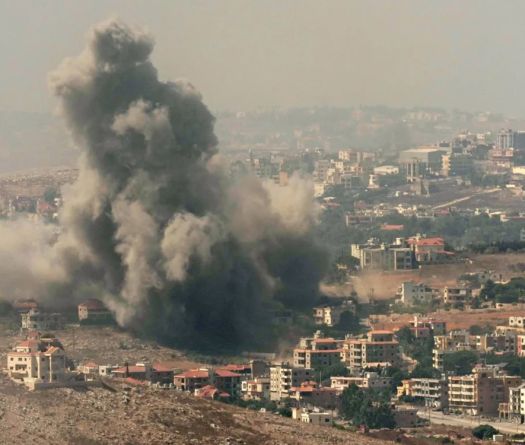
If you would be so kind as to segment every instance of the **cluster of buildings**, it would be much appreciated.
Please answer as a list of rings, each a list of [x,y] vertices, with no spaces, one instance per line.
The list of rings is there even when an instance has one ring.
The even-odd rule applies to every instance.
[[[457,307],[464,307],[472,302],[473,294],[473,289],[466,285],[446,286],[441,289],[431,287],[421,282],[417,283],[413,281],[406,281],[401,283],[396,293],[396,302],[408,306],[418,305],[422,304],[439,303],[446,306]]]
[[[19,313],[21,322],[21,332],[27,332],[32,331],[45,332],[64,328],[64,315],[60,313],[51,312],[44,309],[34,300],[28,299],[26,300],[18,300],[13,305],[15,311]],[[92,298],[84,301],[77,305],[77,312],[78,320],[81,325],[89,325],[110,324],[114,322],[112,314],[106,306],[100,300]]]
[[[441,335],[434,335],[433,364],[434,368],[440,370],[444,370],[444,358],[447,353],[462,351],[475,351],[479,353],[492,353],[506,355],[512,355],[520,357],[525,357],[525,317],[521,316],[510,316],[507,325],[496,326],[493,332],[475,335],[471,334],[466,330],[453,330]]]
[[[429,378],[416,378],[404,380],[397,389],[397,396],[401,398],[406,396],[424,401],[426,406],[442,410],[447,412],[471,415],[497,416],[509,411],[508,404],[517,388],[524,387],[521,377],[507,375],[499,365],[484,365],[478,364],[472,370],[471,374],[459,376],[455,375],[443,376],[437,379]]]
[[[444,238],[439,237],[428,237],[419,234],[406,239],[397,237],[392,244],[382,243],[375,239],[371,239],[363,244],[351,244],[351,256],[357,259],[362,270],[366,270],[370,269],[392,271],[416,269],[420,264],[434,264],[449,261],[454,257],[453,253],[446,250]]]

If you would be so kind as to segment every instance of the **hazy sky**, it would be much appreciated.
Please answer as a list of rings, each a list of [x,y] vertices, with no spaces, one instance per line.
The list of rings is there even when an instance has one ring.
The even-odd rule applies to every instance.
[[[525,48],[525,1],[439,0],[365,0],[361,1],[345,0],[106,0],[0,0],[0,108],[33,111],[48,111],[54,108],[46,87],[46,76],[65,56],[77,54],[83,46],[86,33],[91,24],[113,15],[146,27],[154,34],[157,43],[153,57],[162,79],[188,78],[203,94],[211,109],[239,109],[274,106],[383,104],[395,106],[426,105],[497,111],[525,116]]]

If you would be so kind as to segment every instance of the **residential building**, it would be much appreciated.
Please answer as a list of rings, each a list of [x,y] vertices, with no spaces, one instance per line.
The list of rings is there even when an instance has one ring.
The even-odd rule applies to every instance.
[[[419,234],[413,237],[412,237],[407,240],[408,245],[413,249],[416,261],[420,264],[426,264],[441,263],[448,260],[454,254],[445,250],[445,243],[443,238],[437,237],[428,238]]]
[[[339,392],[338,390],[330,387],[323,387],[312,381],[307,381],[296,387],[292,387],[290,390],[290,399],[294,400],[302,404],[307,404],[311,406],[319,407],[327,409],[338,409],[340,400],[338,396]]]
[[[521,385],[521,377],[515,376],[508,376],[501,371],[498,366],[486,366],[478,365],[473,369],[472,374],[464,376],[448,376],[449,400],[449,408],[451,412],[460,412],[464,414],[477,415],[493,416],[498,414],[499,403],[509,403],[509,388]]]
[[[397,397],[408,396],[423,399],[426,406],[441,409],[448,407],[448,381],[445,379],[417,378],[412,378],[414,379],[403,380],[401,385],[397,389]]]
[[[389,377],[383,376],[376,372],[366,372],[359,376],[332,376],[330,379],[331,382],[330,387],[335,389],[341,392],[345,389],[353,385],[363,389],[382,389],[391,387],[392,379]]]
[[[124,378],[132,378],[136,380],[147,381],[154,383],[159,383],[168,384],[173,382],[174,375],[174,371],[172,367],[166,366],[159,363],[153,364],[146,362],[140,362],[133,365],[126,364],[125,366],[115,368],[111,370],[111,374],[115,377]]]
[[[508,403],[501,403],[499,410],[500,418],[503,418],[507,420],[513,420],[518,423],[522,423],[525,419],[525,384],[521,384],[521,385],[509,388],[509,396]]]
[[[368,368],[397,366],[399,363],[399,343],[394,338],[394,333],[391,331],[376,330],[368,332],[366,339],[347,339],[343,344],[343,351],[342,355],[344,363],[350,368],[354,370],[359,370]]]
[[[113,322],[113,318],[111,313],[100,300],[92,298],[94,299],[89,299],[83,302],[78,305],[78,317],[81,324],[101,324]]]
[[[525,329],[525,317],[521,316],[510,316],[509,319],[508,325],[511,327],[522,328],[520,329]]]
[[[338,324],[342,313],[347,312],[355,313],[356,309],[355,303],[351,300],[344,300],[340,305],[336,306],[332,305],[318,306],[313,309],[314,322],[318,325],[324,325],[332,327]]]
[[[242,398],[245,400],[265,400],[270,399],[270,378],[258,377],[252,380],[245,380],[241,382],[241,388]]]
[[[61,315],[57,313],[50,313],[42,312],[37,308],[31,308],[29,311],[21,313],[21,331],[42,331],[60,329],[62,326],[62,322]]]
[[[45,341],[39,338],[31,338],[17,344],[12,351],[7,353],[7,369],[9,377],[16,382],[24,384],[32,389],[49,386],[59,386],[67,380],[66,369],[66,356],[62,346],[57,339],[48,339]]]
[[[196,389],[202,388],[210,384],[210,378],[208,369],[203,368],[201,369],[195,369],[183,372],[174,376],[174,385],[177,390],[179,390],[193,393]]]
[[[292,419],[299,420],[304,423],[309,423],[315,425],[331,425],[333,421],[333,417],[332,413],[325,411],[321,411],[317,409],[311,409],[296,407],[292,407]]]
[[[396,427],[401,428],[413,428],[419,425],[419,419],[417,415],[418,409],[416,408],[395,407],[393,414]]]
[[[446,286],[443,291],[443,303],[451,305],[463,305],[469,303],[472,299],[472,290],[468,287],[450,287]]]
[[[398,289],[397,294],[398,300],[401,304],[405,305],[410,306],[417,304],[429,304],[432,300],[437,292],[432,288],[423,283],[416,283],[413,281],[404,281]]]
[[[409,270],[415,268],[415,258],[412,250],[402,239],[398,239],[394,244],[388,245],[383,243],[381,244],[372,239],[365,244],[351,244],[351,255],[359,260],[361,269],[394,270]]]
[[[409,328],[416,338],[421,337],[429,336],[431,334],[435,336],[440,336],[446,334],[446,321],[436,320],[432,318],[421,318],[415,315],[413,320],[409,324]]]
[[[287,363],[279,363],[270,367],[270,396],[271,400],[280,400],[289,396],[289,393],[292,387],[298,387],[304,382],[310,380],[314,377],[314,370],[302,367],[294,367]]]
[[[211,385],[218,389],[221,392],[225,392],[231,395],[238,395],[241,390],[241,375],[225,369],[218,369],[212,370],[205,368],[201,368],[183,372],[174,376],[173,381],[175,388],[182,391],[193,392],[206,386]]]
[[[212,385],[207,385],[200,388],[195,388],[194,394],[196,397],[208,400],[220,400],[224,401],[230,399],[230,394],[226,392],[220,390]]]

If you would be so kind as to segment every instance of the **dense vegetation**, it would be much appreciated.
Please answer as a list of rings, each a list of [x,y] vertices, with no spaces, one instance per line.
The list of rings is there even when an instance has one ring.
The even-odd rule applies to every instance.
[[[351,421],[355,425],[365,425],[370,428],[395,428],[394,414],[389,401],[389,394],[377,391],[360,389],[355,385],[353,385],[343,391],[341,402],[341,413],[344,418]]]

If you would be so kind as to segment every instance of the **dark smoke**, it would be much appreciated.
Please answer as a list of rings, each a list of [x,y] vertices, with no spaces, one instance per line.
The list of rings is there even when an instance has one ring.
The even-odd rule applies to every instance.
[[[271,337],[273,312],[283,308],[306,308],[317,295],[319,281],[325,269],[325,254],[311,239],[311,228],[316,222],[318,211],[309,181],[293,176],[287,188],[246,176],[233,185],[229,182],[217,153],[217,140],[213,132],[214,120],[195,88],[187,82],[161,82],[149,58],[155,44],[150,35],[114,19],[92,29],[87,49],[78,57],[66,60],[50,77],[51,88],[60,100],[61,110],[74,139],[82,150],[81,172],[78,180],[65,194],[65,206],[60,216],[62,231],[48,258],[57,271],[51,278],[56,294],[66,295],[69,300],[90,296],[102,298],[114,312],[119,324],[166,341],[197,347],[220,345],[227,347],[257,347]]]

